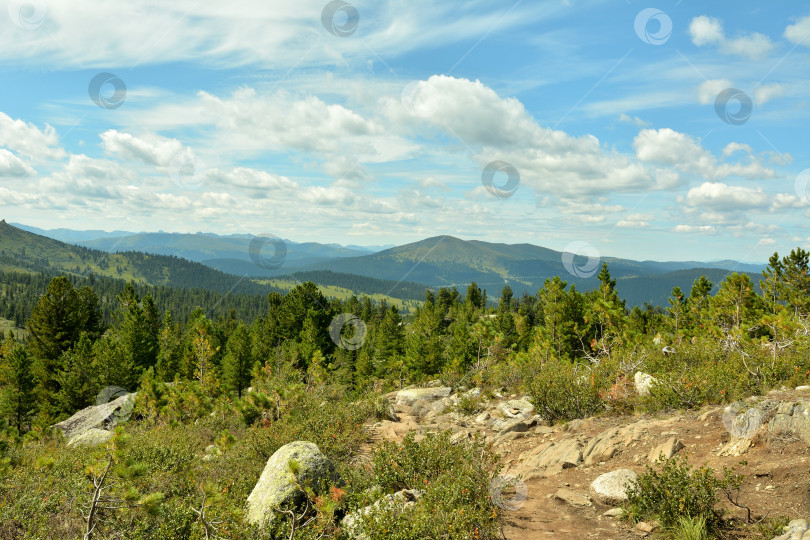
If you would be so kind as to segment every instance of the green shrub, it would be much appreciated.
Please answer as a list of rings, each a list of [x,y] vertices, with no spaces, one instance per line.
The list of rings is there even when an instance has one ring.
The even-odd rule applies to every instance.
[[[402,489],[417,489],[423,491],[423,496],[410,510],[402,511],[393,506],[373,513],[364,519],[363,531],[372,539],[412,540],[430,538],[464,539],[497,537],[497,509],[492,502],[490,486],[500,468],[496,456],[487,450],[481,438],[453,443],[449,432],[429,434],[417,442],[411,432],[400,444],[384,442],[373,451],[371,474],[362,475],[356,474],[350,484],[354,493],[348,496],[350,509],[361,508],[373,503],[387,493],[393,493]]]
[[[602,386],[602,375],[595,369],[589,369],[585,364],[563,360],[550,360],[545,362],[529,381],[528,391],[539,414],[549,421],[554,422],[560,420],[566,421],[593,415],[604,409],[604,404],[599,394]]]
[[[657,461],[660,471],[648,465],[645,473],[641,474],[628,491],[628,499],[623,506],[626,514],[634,521],[650,519],[658,519],[665,528],[674,529],[694,528],[695,523],[703,521],[707,530],[711,532],[717,529],[722,521],[722,516],[715,508],[718,490],[726,490],[739,489],[742,482],[742,476],[733,474],[733,470],[724,467],[723,478],[716,478],[713,469],[703,466],[694,469],[689,466],[685,457],[666,460],[662,458]],[[683,519],[693,520],[689,523],[678,521]]]

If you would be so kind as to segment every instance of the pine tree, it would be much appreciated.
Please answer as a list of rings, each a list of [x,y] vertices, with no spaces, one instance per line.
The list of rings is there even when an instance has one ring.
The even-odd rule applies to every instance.
[[[241,398],[243,390],[250,385],[251,377],[251,371],[253,366],[252,347],[249,329],[241,322],[231,335],[226,344],[226,353],[223,360],[223,385],[225,389],[236,394]]]
[[[19,432],[23,432],[26,426],[30,426],[30,422],[36,410],[37,401],[34,393],[35,383],[32,360],[25,347],[15,342],[12,332],[3,347],[3,354],[0,358],[0,417],[7,419]]]
[[[52,279],[48,286],[45,294],[41,297],[32,311],[27,326],[31,336],[29,342],[30,350],[35,358],[35,375],[37,382],[36,392],[40,403],[40,412],[43,424],[54,420],[60,409],[58,398],[60,391],[60,374],[65,368],[61,363],[64,353],[72,348],[79,340],[83,331],[92,342],[101,334],[102,320],[98,297],[88,286],[77,291],[66,277],[61,276]]]
[[[92,349],[93,345],[88,335],[83,333],[78,342],[72,349],[63,353],[61,361],[62,367],[59,374],[60,389],[58,395],[59,411],[60,415],[71,415],[76,411],[92,404],[99,389],[98,378],[95,373]]]

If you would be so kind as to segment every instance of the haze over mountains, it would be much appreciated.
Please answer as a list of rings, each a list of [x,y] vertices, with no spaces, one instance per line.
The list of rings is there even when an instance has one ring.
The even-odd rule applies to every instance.
[[[334,272],[380,280],[373,289],[377,293],[384,289],[393,297],[414,298],[414,285],[419,284],[426,288],[457,287],[462,293],[472,280],[488,291],[490,299],[496,299],[504,286],[509,285],[516,294],[535,294],[547,278],[557,275],[582,291],[596,286],[595,267],[603,261],[607,262],[620,294],[630,306],[644,304],[664,305],[673,287],[678,286],[688,291],[693,281],[704,274],[716,285],[732,272],[748,272],[757,283],[764,266],[730,260],[706,262],[694,261],[639,261],[610,257],[597,259],[578,256],[565,268],[561,252],[529,244],[508,244],[459,239],[451,236],[439,236],[412,243],[380,250],[376,247],[346,246],[331,244],[283,242],[286,252],[281,263],[270,268],[258,266],[251,257],[250,246],[254,236],[245,234],[225,236],[207,233],[142,233],[91,231],[60,229],[48,231],[20,225],[24,229],[46,236],[108,253],[136,252],[175,257],[198,263],[227,274],[264,278],[306,273],[308,279],[334,283]],[[273,257],[273,244],[262,247]],[[1,248],[6,238],[0,238]]]

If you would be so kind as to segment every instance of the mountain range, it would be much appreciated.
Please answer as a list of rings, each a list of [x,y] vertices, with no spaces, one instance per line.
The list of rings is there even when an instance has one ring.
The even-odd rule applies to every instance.
[[[128,268],[135,268],[132,252],[147,253],[206,267],[217,276],[237,276],[257,285],[272,277],[274,283],[294,274],[328,285],[355,283],[354,292],[362,294],[373,288],[375,295],[384,290],[389,297],[414,299],[420,286],[425,288],[456,287],[463,293],[472,281],[488,291],[490,299],[496,299],[504,285],[509,285],[517,295],[524,293],[535,294],[547,279],[557,275],[580,290],[597,287],[597,263],[606,262],[620,294],[629,306],[645,304],[665,305],[673,287],[678,286],[687,291],[695,279],[705,274],[716,286],[731,272],[746,272],[757,283],[765,266],[729,260],[707,262],[695,261],[641,261],[612,257],[593,259],[578,256],[570,258],[567,270],[562,252],[526,243],[508,244],[461,239],[444,235],[385,249],[369,247],[283,241],[264,242],[251,235],[233,235],[165,233],[141,233],[59,230],[50,231],[20,226],[37,233],[36,238],[57,237],[84,247],[100,256],[102,252],[109,256],[128,257]],[[276,264],[257,266],[257,246],[262,247],[262,257],[273,257]],[[6,229],[0,228],[0,249],[4,249]],[[166,265],[166,259],[154,259],[153,264]],[[71,271],[74,261],[63,265],[64,270]],[[62,251],[77,247],[62,243]],[[145,267],[135,274],[146,275]],[[177,284],[178,278],[173,276],[170,283]]]

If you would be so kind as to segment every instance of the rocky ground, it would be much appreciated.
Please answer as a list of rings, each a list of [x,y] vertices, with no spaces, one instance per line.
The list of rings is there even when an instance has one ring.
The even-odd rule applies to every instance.
[[[610,539],[656,537],[658,531],[641,524],[638,529],[615,517],[615,495],[595,491],[592,485],[600,476],[623,468],[640,474],[659,455],[687,454],[691,465],[706,464],[718,471],[737,465],[737,472],[746,476],[738,502],[750,508],[754,517],[781,516],[792,520],[810,517],[810,387],[780,391],[749,399],[743,408],[712,408],[691,412],[677,412],[656,416],[646,415],[590,418],[549,427],[523,396],[497,394],[473,414],[462,414],[457,406],[461,396],[475,396],[479,390],[453,392],[450,388],[435,386],[430,388],[408,389],[387,395],[392,404],[390,418],[367,426],[374,440],[400,440],[411,430],[419,435],[429,431],[450,429],[461,439],[480,432],[490,441],[506,466],[501,476],[517,484],[512,488],[491,490],[505,514],[504,536],[509,539],[552,538],[579,538]],[[745,517],[745,511],[725,503],[730,515]],[[783,537],[802,539],[803,531]],[[801,531],[803,525],[796,521],[794,529]]]

